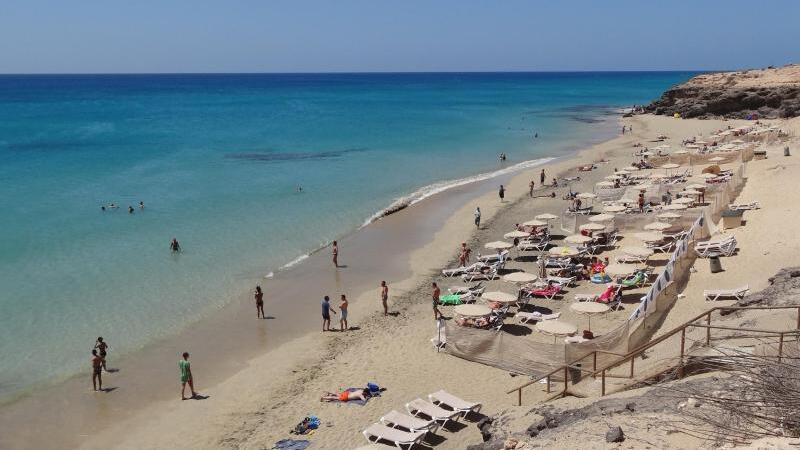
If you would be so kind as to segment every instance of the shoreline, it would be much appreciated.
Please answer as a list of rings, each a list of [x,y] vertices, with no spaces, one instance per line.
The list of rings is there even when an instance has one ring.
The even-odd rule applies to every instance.
[[[575,143],[577,149],[566,155],[552,157],[539,165],[534,163],[532,168],[502,174],[458,185],[424,198],[414,203],[415,208],[405,208],[399,213],[372,222],[369,227],[362,227],[351,232],[340,239],[345,243],[364,233],[369,233],[399,221],[408,221],[409,217],[440,214],[432,220],[438,224],[425,232],[417,231],[419,242],[414,248],[408,251],[408,262],[411,267],[418,267],[422,264],[417,256],[421,249],[441,238],[440,234],[452,220],[466,209],[468,218],[473,207],[468,202],[493,194],[494,184],[507,179],[504,184],[520,184],[520,180],[525,178],[523,185],[527,185],[527,178],[537,178],[539,168],[544,167],[548,172],[548,180],[556,172],[561,177],[574,167],[576,160],[589,154],[596,146],[614,139],[592,142]],[[270,341],[270,348],[247,351],[219,360],[215,360],[213,364],[233,363],[233,367],[211,376],[206,375],[212,370],[205,369],[203,381],[199,383],[201,393],[207,388],[214,388],[226,382],[251,365],[251,361],[258,358],[264,358],[271,354],[280,354],[287,347],[296,346],[305,341],[312,340],[317,333],[309,331],[293,333],[287,329],[285,334],[278,334],[278,344],[262,335],[262,341]],[[203,319],[200,324],[194,324],[179,332],[177,337],[159,339],[131,355],[125,355],[119,360],[113,360],[112,365],[121,362],[123,366],[132,360],[136,360],[140,353],[154,352],[176,354],[180,353],[179,342],[189,342],[203,334],[202,330],[209,320],[219,320],[218,316],[213,319]],[[47,397],[50,393],[57,395],[62,388],[82,388],[83,375],[77,375],[55,386],[46,387],[43,394],[22,397],[14,402],[4,405],[0,410],[0,417],[9,417],[8,410],[13,409],[18,403],[29,401],[34,410],[46,405],[35,401],[31,401],[31,397]],[[227,329],[238,324],[245,309],[249,310],[249,298],[238,298],[234,296],[229,303],[213,316],[228,315],[221,328]],[[327,260],[327,256],[322,254],[325,246],[303,258],[289,270],[278,271],[274,277],[263,282],[268,283],[276,281],[292,282],[305,266],[311,264],[312,260],[321,259]],[[148,410],[154,405],[164,402],[166,397],[158,395],[147,395],[139,405],[125,405],[125,411],[116,412],[118,419],[127,420],[134,418],[140,412]],[[401,295],[411,290],[416,281],[425,277],[424,273],[412,269],[404,273],[403,268],[395,268],[397,273],[406,274],[399,281],[391,282],[393,298],[399,290]],[[356,317],[361,316],[366,302],[363,298],[367,294],[351,297],[351,309]],[[356,282],[347,287],[349,292],[367,292],[368,285]],[[487,208],[482,207],[485,222],[489,221],[500,208],[494,206]],[[60,440],[66,447],[72,443],[80,444],[86,436],[80,436]],[[309,316],[316,323],[318,306],[315,301],[310,301]],[[515,188],[516,195],[510,195],[510,204],[526,194],[528,189],[521,190]],[[267,312],[270,313],[270,292],[265,289]],[[341,288],[341,281],[337,275],[335,285]],[[446,203],[447,215],[440,211]],[[202,359],[195,364],[208,366]],[[610,123],[608,129],[611,135],[614,128]],[[613,119],[609,118],[609,122],[618,123],[618,118]],[[194,352],[193,359],[200,357],[199,352]],[[112,382],[117,377],[113,375],[107,379]],[[288,363],[292,363],[295,358],[289,358]],[[146,359],[140,363],[146,364],[150,362]],[[105,428],[102,423],[97,428]],[[102,401],[115,401],[110,398]],[[474,235],[474,231],[470,230],[470,235]],[[244,361],[237,359],[244,356]],[[10,425],[10,421],[3,421]]]

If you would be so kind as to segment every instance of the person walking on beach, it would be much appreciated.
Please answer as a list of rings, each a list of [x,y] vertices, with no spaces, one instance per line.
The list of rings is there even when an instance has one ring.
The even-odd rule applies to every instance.
[[[337,269],[339,267],[338,262],[338,245],[337,241],[334,240],[332,246],[332,260],[334,264],[334,265]]]
[[[323,299],[321,305],[322,309],[323,329],[322,331],[330,331],[330,313],[332,312],[336,315],[336,311],[331,307],[330,302],[329,296],[325,295]]]
[[[531,180],[529,184],[529,196],[532,197],[533,197],[534,190],[535,184],[533,180]]]
[[[196,393],[193,384],[193,378],[190,365],[188,352],[184,352],[182,355],[182,359],[178,362],[180,373],[180,378],[182,387],[181,392],[181,396],[182,400],[186,400],[185,393],[185,388],[188,382],[191,393],[191,398],[196,398]]]
[[[380,296],[384,312],[384,316],[388,316],[388,294],[389,290],[386,281],[381,281],[380,288]]]
[[[546,178],[545,170],[543,169],[542,168],[540,175],[540,185],[544,186],[544,185]]]
[[[505,189],[503,185],[500,185],[499,192],[499,197],[501,202],[504,202]]]
[[[466,266],[466,264],[469,260],[470,255],[471,253],[471,249],[467,247],[465,242],[462,242],[459,257],[460,266],[462,267]]]
[[[171,251],[174,253],[179,252],[181,251],[181,247],[179,243],[176,238],[173,238],[170,244]]]
[[[91,353],[93,356],[91,360],[93,373],[92,378],[93,387],[94,391],[102,390],[102,376],[101,374],[103,366],[105,363],[102,357],[99,356],[97,350],[93,349]]]
[[[480,228],[481,214],[480,208],[478,207],[476,207],[476,209],[474,213],[474,221],[476,228]]]
[[[106,365],[106,359],[108,348],[108,344],[104,341],[102,337],[98,337],[94,348],[97,350],[99,355],[102,360],[102,369],[108,372]]]
[[[340,320],[340,330],[343,331],[349,329],[347,321],[349,303],[345,295],[342,293],[340,301],[340,313],[341,311]]]
[[[257,285],[255,289],[254,297],[257,309],[257,318],[265,319],[265,316],[263,308],[263,293],[261,287]]]
[[[644,193],[640,192],[638,198],[638,205],[640,213],[643,212],[644,204]]]
[[[434,318],[436,321],[442,315],[438,308],[440,297],[441,292],[436,282],[432,282],[432,304],[433,308]]]

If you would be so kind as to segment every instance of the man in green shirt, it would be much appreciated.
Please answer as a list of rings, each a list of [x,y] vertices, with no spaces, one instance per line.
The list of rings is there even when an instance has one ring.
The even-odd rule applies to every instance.
[[[185,393],[185,389],[187,382],[191,390],[192,398],[196,396],[193,385],[193,381],[189,359],[189,353],[185,351],[182,355],[183,359],[178,362],[179,367],[180,371],[180,376],[182,387],[181,394],[182,400],[186,400]]]

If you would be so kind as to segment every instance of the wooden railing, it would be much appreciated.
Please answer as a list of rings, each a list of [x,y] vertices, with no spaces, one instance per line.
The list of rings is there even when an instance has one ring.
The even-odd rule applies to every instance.
[[[507,392],[507,394],[518,393],[518,404],[522,406],[522,393],[525,388],[546,379],[546,393],[552,393],[552,378],[559,373],[563,373],[563,388],[554,395],[548,397],[545,401],[569,395],[578,395],[568,390],[570,369],[596,378],[599,374],[601,378],[601,396],[606,396],[606,378],[611,376],[608,372],[612,369],[626,363],[630,363],[628,378],[634,379],[635,373],[635,358],[642,355],[646,351],[680,333],[680,352],[678,362],[678,378],[683,377],[686,353],[686,328],[706,328],[706,335],[705,346],[711,345],[711,330],[747,331],[777,336],[779,338],[777,355],[778,361],[782,360],[784,343],[786,336],[800,336],[800,305],[786,306],[714,307],[660,336],[624,354],[620,354],[601,350],[595,350],[586,354],[543,375]],[[737,327],[717,326],[711,326],[712,314],[717,311],[777,310],[792,309],[797,310],[796,329],[780,331]],[[596,367],[598,354],[615,356],[621,358],[601,368]],[[592,370],[584,369],[581,362],[588,358],[592,357]],[[706,324],[694,323],[705,318]],[[735,339],[741,337],[731,336],[724,339]]]

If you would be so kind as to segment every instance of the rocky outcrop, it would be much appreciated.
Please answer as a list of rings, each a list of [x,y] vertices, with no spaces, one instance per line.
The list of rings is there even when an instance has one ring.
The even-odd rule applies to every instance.
[[[748,295],[737,301],[737,306],[750,306],[754,305],[771,306],[779,306],[800,305],[800,267],[793,267],[782,269],[769,279],[770,285],[766,288],[759,292]]]
[[[800,65],[792,65],[779,68],[773,68],[740,72],[730,72],[699,75],[682,84],[669,89],[657,100],[645,107],[645,112],[661,115],[673,115],[677,113],[686,118],[747,118],[753,116],[760,118],[788,118],[800,115]]]

